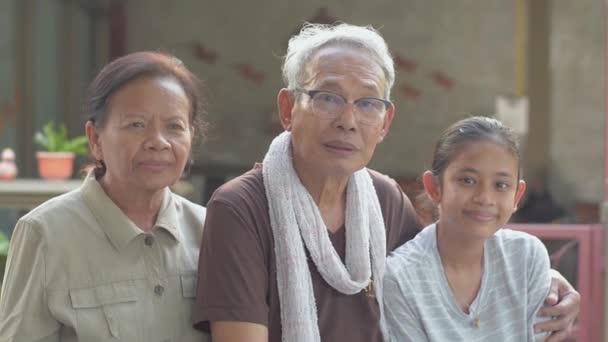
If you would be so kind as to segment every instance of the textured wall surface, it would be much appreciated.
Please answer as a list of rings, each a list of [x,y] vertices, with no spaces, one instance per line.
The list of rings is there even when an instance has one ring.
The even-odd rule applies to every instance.
[[[130,0],[128,4],[128,49],[132,51],[144,49],[162,49],[176,54],[207,83],[210,103],[209,118],[213,125],[210,138],[200,154],[199,163],[211,167],[230,166],[243,169],[262,159],[269,142],[276,132],[275,101],[277,91],[282,85],[280,74],[280,57],[285,51],[287,41],[302,21],[328,17],[357,24],[370,24],[380,29],[396,58],[398,75],[392,98],[398,108],[389,137],[378,148],[372,166],[394,176],[416,176],[428,165],[433,144],[442,130],[454,121],[472,114],[493,113],[495,96],[514,93],[514,2],[497,0],[433,1],[412,0],[404,1],[383,0],[374,2],[358,0],[325,2],[321,1],[304,2],[268,0],[254,2],[236,1],[182,1],[179,6],[162,0]],[[536,133],[548,138],[540,139],[550,147],[531,150],[526,158],[546,160],[551,189],[564,205],[579,200],[598,201],[601,197],[603,126],[603,3],[597,0],[553,1],[547,2],[549,40],[545,60],[550,64],[546,82],[548,89],[548,121],[546,126],[535,124]]]
[[[551,86],[551,103],[552,111],[550,157],[550,183],[559,198],[568,202],[575,200],[600,201],[603,194],[603,160],[604,110],[604,56],[605,46],[604,23],[604,5],[602,1],[588,0],[567,1],[554,0],[551,7],[550,63],[552,79]]]
[[[2,0],[0,3],[0,150],[5,147],[10,147],[15,149],[16,117],[16,111],[18,106],[16,95],[16,59],[17,55],[16,50],[16,14],[15,1],[11,0]]]
[[[493,109],[494,95],[512,92],[513,76],[512,29],[512,3],[503,1],[482,1],[436,2],[431,6],[428,1],[375,1],[333,1],[326,9],[327,14],[336,19],[358,24],[370,24],[380,29],[395,54],[402,61],[393,95],[397,108],[396,118],[388,138],[380,147],[372,166],[394,175],[417,175],[428,160],[432,144],[441,130],[449,123],[470,113],[490,113]],[[301,22],[317,17],[325,2],[319,1],[302,2],[266,1],[253,2],[235,1],[218,2],[184,1],[179,7],[159,0],[128,2],[128,46],[131,51],[143,49],[161,49],[175,53],[207,83],[210,96],[210,119],[214,126],[211,138],[201,154],[205,163],[231,164],[246,167],[262,157],[272,136],[276,93],[282,85],[280,73],[280,56],[285,53],[287,39],[298,29]],[[243,78],[238,65],[245,63],[265,78],[259,83]],[[202,45],[208,54],[217,56],[213,64],[195,55]],[[161,16],[164,20],[150,20]]]

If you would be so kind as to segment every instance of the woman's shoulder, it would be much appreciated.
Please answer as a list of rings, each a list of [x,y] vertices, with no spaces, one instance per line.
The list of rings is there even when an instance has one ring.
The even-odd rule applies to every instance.
[[[90,212],[84,201],[80,189],[77,189],[48,200],[28,212],[19,219],[13,233],[14,234],[18,231],[28,236],[35,234],[48,243],[55,242],[63,243],[68,240],[66,237],[71,237],[79,230],[82,216],[88,216]]]
[[[81,213],[86,206],[82,197],[81,189],[76,189],[69,192],[50,199],[31,210],[23,216],[22,216],[20,220],[30,222],[46,222],[58,220],[64,220],[69,221],[72,214]]]

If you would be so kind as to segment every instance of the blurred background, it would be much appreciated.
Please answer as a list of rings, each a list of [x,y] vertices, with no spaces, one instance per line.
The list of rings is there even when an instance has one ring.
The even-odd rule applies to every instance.
[[[420,192],[419,176],[430,164],[433,145],[442,130],[457,120],[472,115],[495,115],[517,128],[523,143],[523,176],[529,184],[528,195],[514,220],[519,228],[542,236],[552,254],[552,262],[586,294],[576,341],[602,341],[604,336],[603,309],[604,272],[602,211],[605,195],[605,122],[606,4],[600,0],[377,0],[305,1],[283,0],[234,1],[168,0],[0,0],[0,149],[10,148],[16,153],[17,179],[0,181],[0,231],[9,236],[17,218],[39,201],[77,186],[77,181],[49,184],[39,178],[33,136],[49,121],[65,125],[70,137],[84,134],[84,114],[81,109],[86,87],[103,65],[126,53],[141,50],[162,50],[176,55],[205,82],[210,128],[206,143],[197,151],[192,171],[180,191],[202,205],[219,185],[261,161],[272,138],[281,131],[276,110],[276,95],[282,84],[280,67],[289,37],[298,31],[303,22],[334,23],[339,21],[376,27],[385,38],[394,57],[397,77],[391,100],[396,104],[396,115],[388,137],[379,147],[370,166],[396,178],[412,199]],[[89,160],[83,155],[76,160],[74,172]],[[421,207],[421,218],[429,217]]]

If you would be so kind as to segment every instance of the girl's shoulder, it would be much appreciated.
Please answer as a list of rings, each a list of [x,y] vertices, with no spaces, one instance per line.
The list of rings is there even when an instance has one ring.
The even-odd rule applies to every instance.
[[[511,229],[507,228],[502,228],[497,231],[494,236],[493,239],[503,243],[514,244],[530,244],[543,243],[537,237],[528,233],[521,231]]]
[[[436,228],[435,224],[431,224],[418,233],[413,239],[408,241],[390,253],[387,259],[387,272],[401,273],[406,271],[410,273],[415,272],[417,267],[427,267],[428,263],[428,258],[433,257],[436,244]]]
[[[506,228],[502,228],[496,232],[489,242],[491,248],[503,250],[503,252],[510,251],[510,254],[519,254],[520,256],[535,255],[539,253],[543,254],[547,254],[546,248],[542,241],[537,237],[525,232]]]

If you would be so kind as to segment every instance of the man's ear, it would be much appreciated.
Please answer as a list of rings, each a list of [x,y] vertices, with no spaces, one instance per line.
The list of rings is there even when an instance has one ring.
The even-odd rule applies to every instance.
[[[391,125],[392,121],[394,117],[395,105],[391,104],[389,108],[387,110],[383,121],[381,134],[378,143],[382,142],[387,134]]]
[[[292,112],[295,102],[295,96],[292,91],[283,87],[279,92],[277,96],[277,105],[279,113],[280,121],[283,128],[287,131],[291,131],[292,119]]]
[[[524,194],[526,189],[526,185],[525,181],[521,180],[518,182],[518,186],[516,191],[514,204],[513,211],[516,211],[518,207],[518,205]]]
[[[439,179],[433,175],[432,171],[425,171],[422,176],[422,180],[425,190],[429,197],[435,205],[439,205],[441,198],[441,186],[439,183]]]
[[[85,123],[85,130],[89,145],[90,150],[95,160],[103,160],[103,154],[99,140],[100,137],[98,133],[94,123],[90,120]]]

